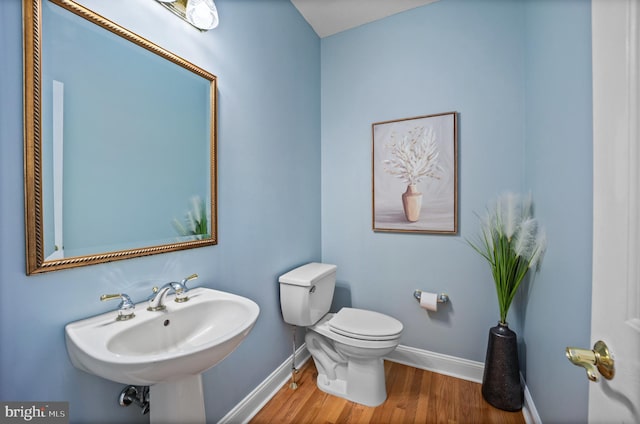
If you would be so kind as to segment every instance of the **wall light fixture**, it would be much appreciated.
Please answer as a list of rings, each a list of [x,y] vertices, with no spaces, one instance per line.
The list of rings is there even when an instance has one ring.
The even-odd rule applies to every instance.
[[[201,31],[205,31],[218,27],[219,21],[217,10],[213,0],[155,0],[158,2],[176,15]]]

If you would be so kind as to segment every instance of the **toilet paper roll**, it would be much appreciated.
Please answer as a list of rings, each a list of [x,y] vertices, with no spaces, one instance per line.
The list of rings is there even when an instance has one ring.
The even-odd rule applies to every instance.
[[[431,311],[437,311],[437,307],[438,303],[437,300],[439,295],[435,293],[426,292],[422,291],[420,298],[420,306],[424,309]]]

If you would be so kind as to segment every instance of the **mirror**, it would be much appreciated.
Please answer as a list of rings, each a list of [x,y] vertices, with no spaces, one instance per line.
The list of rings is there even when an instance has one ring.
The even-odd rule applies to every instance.
[[[216,195],[216,77],[204,70],[70,0],[23,0],[25,97],[25,217],[27,244],[27,274],[37,273],[210,245],[217,243]]]

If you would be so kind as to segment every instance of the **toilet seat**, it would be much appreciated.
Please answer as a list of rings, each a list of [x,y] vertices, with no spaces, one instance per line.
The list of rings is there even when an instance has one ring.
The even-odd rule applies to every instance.
[[[318,333],[335,342],[359,348],[378,349],[397,346],[401,335],[385,340],[368,340],[340,334],[331,328],[330,324],[336,314],[332,313],[328,313],[317,323],[312,326],[306,327],[308,331],[312,331]]]
[[[351,338],[362,340],[373,341],[393,340],[398,338],[402,332],[403,326],[401,322],[389,316],[377,312],[360,309],[344,307],[337,313],[333,317],[328,323],[330,330],[335,333]]]

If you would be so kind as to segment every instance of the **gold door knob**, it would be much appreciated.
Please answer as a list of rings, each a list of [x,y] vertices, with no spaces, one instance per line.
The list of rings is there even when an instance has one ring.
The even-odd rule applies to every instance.
[[[589,380],[594,381],[598,381],[598,374],[596,370],[607,380],[611,380],[614,376],[615,372],[614,365],[614,360],[610,354],[608,347],[603,341],[597,341],[594,346],[593,350],[584,349],[572,347],[567,347],[565,352],[566,356],[574,365],[585,367]]]

